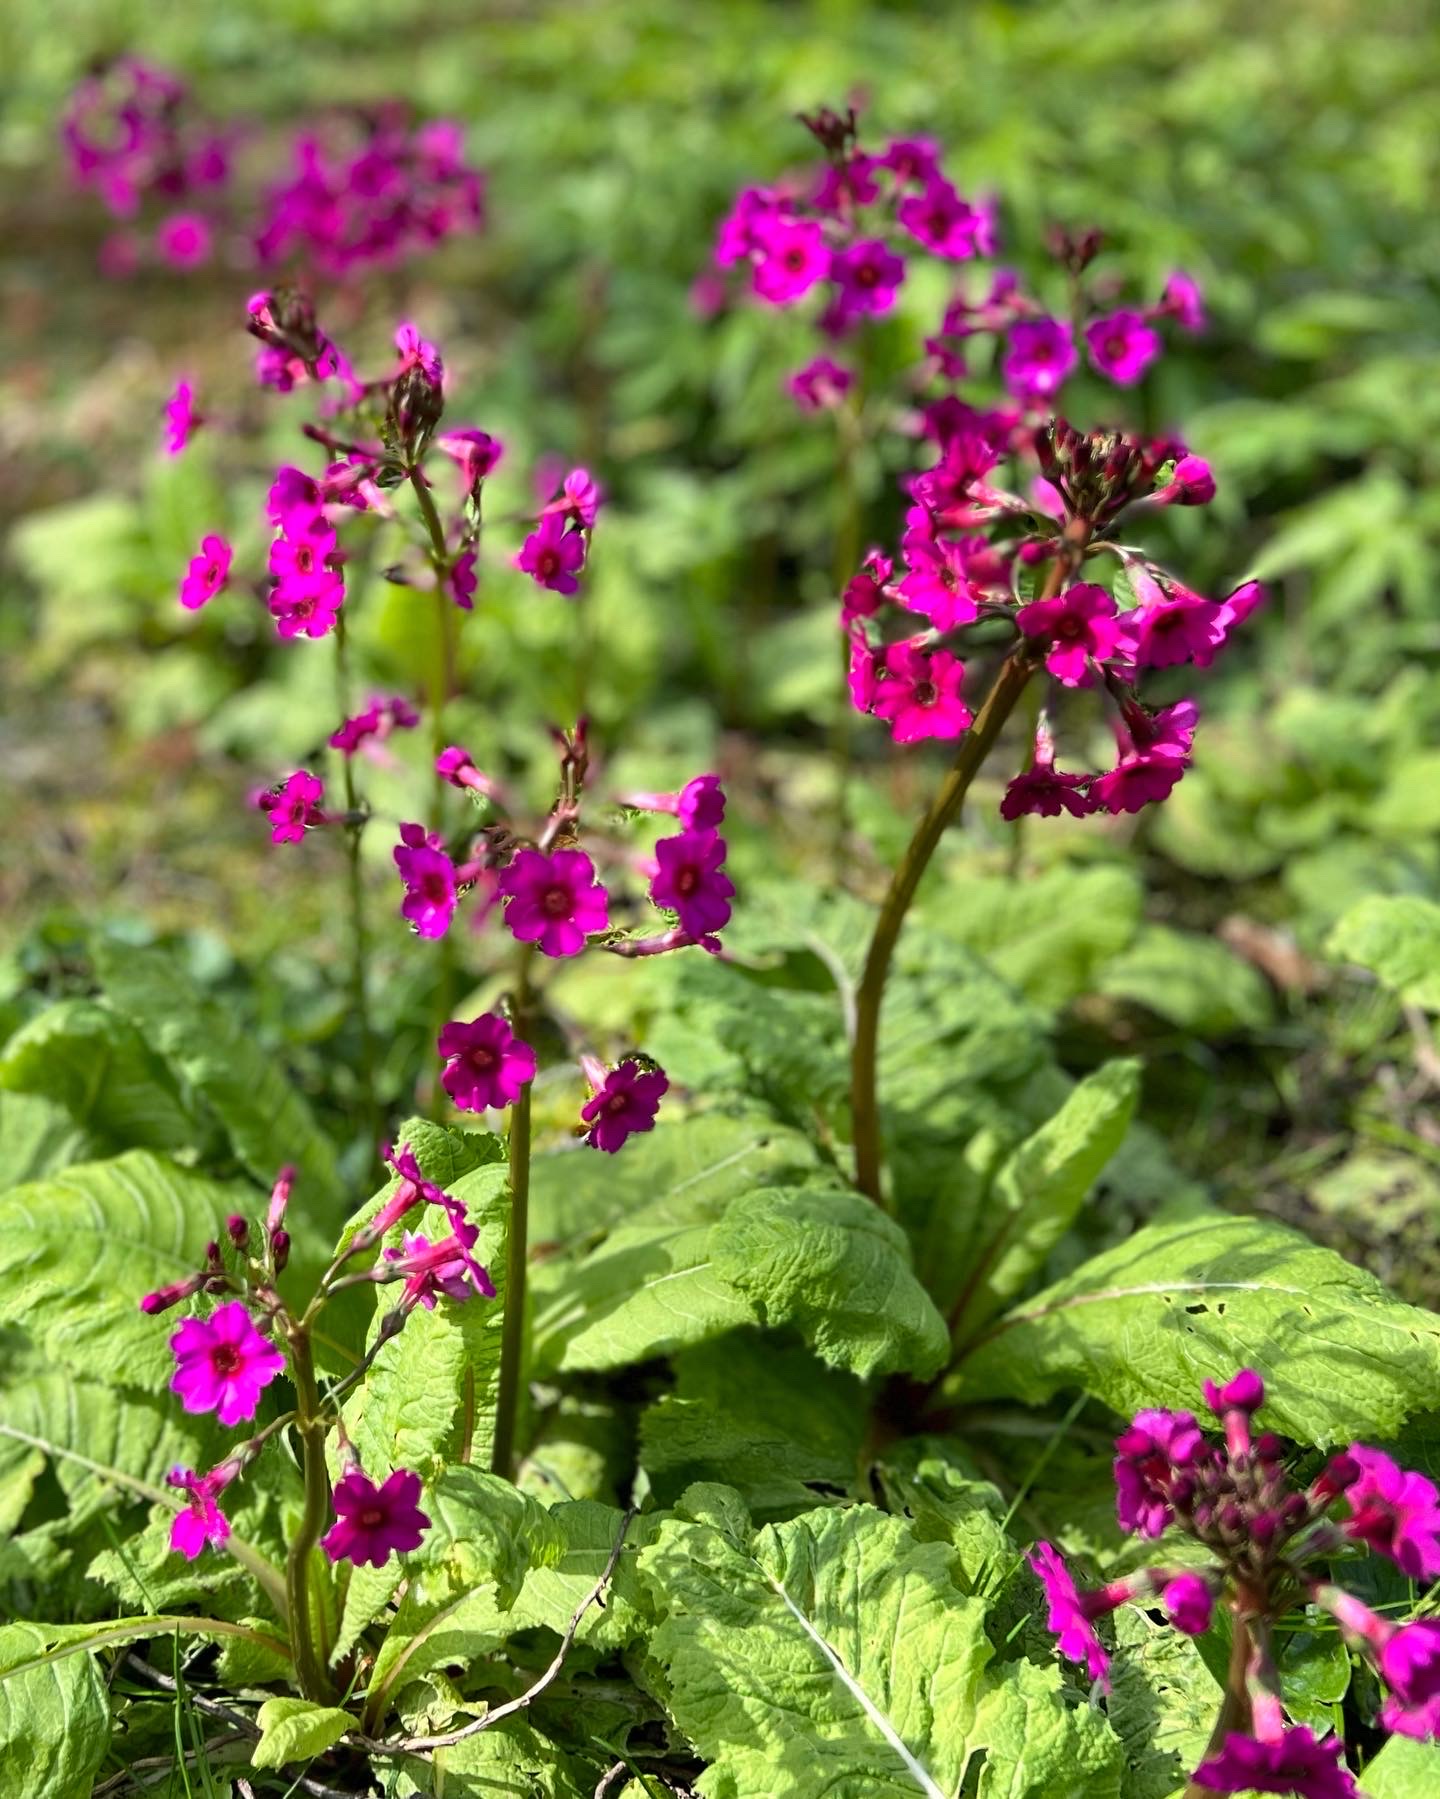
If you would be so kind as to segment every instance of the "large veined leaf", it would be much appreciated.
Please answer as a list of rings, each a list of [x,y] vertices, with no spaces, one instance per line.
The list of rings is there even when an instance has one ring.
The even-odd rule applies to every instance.
[[[206,1241],[221,1235],[226,1212],[244,1209],[253,1195],[246,1190],[199,1176],[149,1151],[137,1150],[107,1161],[84,1164],[0,1196],[0,1322],[16,1322],[53,1360],[97,1380],[122,1379],[133,1386],[162,1388],[173,1370],[165,1319],[142,1315],[137,1304],[145,1292],[190,1274],[203,1265]]]
[[[77,1162],[96,1158],[105,1147],[97,1136],[76,1123],[72,1114],[57,1102],[38,1094],[19,1092],[0,1092],[0,1192],[44,1177]]]
[[[549,1554],[530,1568],[508,1615],[510,1629],[543,1628],[561,1635],[610,1562],[617,1543],[624,1539],[603,1594],[603,1604],[592,1605],[581,1619],[575,1640],[605,1651],[624,1650],[644,1636],[655,1617],[650,1596],[635,1572],[639,1553],[655,1534],[656,1515],[647,1512],[631,1518],[626,1528],[624,1514],[613,1507],[589,1500],[556,1504],[549,1516],[562,1541],[559,1556]]]
[[[751,1301],[762,1320],[793,1324],[826,1362],[863,1376],[899,1372],[932,1375],[944,1361],[948,1345],[945,1323],[911,1269],[909,1244],[902,1229],[870,1201],[848,1189],[815,1187],[761,1191],[734,1202],[711,1231],[710,1251],[717,1276]]]
[[[1115,1651],[1111,1664],[1112,1694],[1107,1708],[1111,1723],[1124,1744],[1128,1763],[1126,1799],[1166,1799],[1181,1792],[1205,1752],[1223,1697],[1222,1687],[1207,1667],[1194,1641],[1136,1606],[1124,1606],[1114,1615]]]
[[[1174,1220],[1158,1221],[994,1322],[946,1381],[946,1396],[966,1400],[1010,1395],[1037,1404],[1062,1387],[1085,1388],[1122,1413],[1145,1407],[1192,1407],[1204,1378],[1225,1378],[1241,1365],[1257,1368],[1267,1380],[1266,1424],[1301,1440],[1326,1446],[1364,1435],[1392,1435],[1412,1412],[1440,1407],[1440,1318],[1394,1299],[1373,1276],[1281,1225],[1202,1210]]]
[[[742,1799],[759,1792],[797,1799],[823,1791],[832,1799],[950,1799],[983,1754],[979,1793],[1073,1799],[1119,1793],[1121,1748],[1099,1713],[1066,1705],[1056,1670],[1021,1661],[994,1669],[982,1600],[960,1593],[950,1576],[951,1551],[942,1542],[919,1543],[907,1524],[867,1507],[813,1512],[752,1534],[742,1509],[724,1488],[696,1487],[640,1557],[640,1572],[663,1619],[649,1640],[651,1653],[663,1671],[666,1706],[709,1764],[696,1789],[708,1799]]]
[[[21,1622],[0,1627],[0,1784],[8,1799],[89,1799],[95,1776],[108,1748],[110,1719],[107,1687],[97,1663],[90,1654],[75,1654],[53,1662],[36,1662],[34,1658],[46,1647],[52,1635],[41,1625]]]
[[[1373,895],[1362,900],[1343,915],[1328,938],[1328,955],[1367,968],[1404,1000],[1432,1011],[1440,1011],[1440,905],[1418,897]]]
[[[1366,1766],[1362,1776],[1366,1799],[1430,1799],[1440,1788],[1440,1745],[1397,1736],[1392,1738]]]
[[[1073,1222],[1089,1192],[1126,1135],[1139,1092],[1139,1063],[1115,1060],[1077,1085],[1059,1111],[1018,1147],[998,1169],[983,1204],[974,1207],[969,1218],[955,1222],[970,1238],[959,1257],[946,1257],[958,1279],[954,1315],[967,1333],[1019,1294]]]
[[[414,1756],[399,1761],[393,1799],[419,1799],[430,1794],[442,1799],[592,1799],[596,1776],[583,1777],[570,1756],[523,1718],[512,1717],[453,1746],[436,1752],[431,1763]]]
[[[1218,941],[1206,936],[1158,925],[1145,925],[1127,951],[1109,963],[1098,973],[1097,990],[1105,995],[1141,1005],[1180,1028],[1209,1036],[1264,1028],[1274,1011],[1269,987],[1258,971]]]
[[[117,944],[100,938],[93,950],[100,980],[113,1005],[135,1025],[150,1045],[208,1102],[230,1138],[235,1154],[258,1180],[268,1183],[282,1163],[295,1164],[308,1195],[317,1200],[332,1201],[341,1190],[334,1149],[278,1057],[245,1035],[232,1009],[202,993],[171,955],[158,949]]]
[[[173,1150],[193,1144],[199,1128],[184,1102],[168,1067],[124,1016],[96,1000],[77,998],[58,1002],[28,1022],[8,1040],[0,1057],[0,1087],[12,1092],[37,1094],[64,1107],[77,1126],[111,1145]]]

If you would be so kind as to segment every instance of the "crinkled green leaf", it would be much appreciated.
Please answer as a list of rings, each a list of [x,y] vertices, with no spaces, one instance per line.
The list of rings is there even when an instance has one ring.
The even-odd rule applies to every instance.
[[[592,1799],[596,1776],[583,1777],[570,1756],[523,1718],[512,1717],[449,1748],[435,1752],[431,1763],[412,1756],[401,1761],[393,1799],[418,1799],[422,1795],[434,1795],[436,1799]]]
[[[951,1573],[963,1589],[991,1599],[1019,1572],[1019,1560],[1004,1527],[1005,1504],[998,1489],[990,1482],[969,1477],[951,1463],[925,1451],[924,1439],[905,1439],[875,1469],[891,1509],[909,1519],[917,1541],[944,1541],[956,1551]]]
[[[1267,1382],[1266,1424],[1297,1438],[1323,1446],[1396,1431],[1411,1412],[1440,1407],[1440,1318],[1394,1299],[1376,1278],[1294,1232],[1268,1221],[1208,1211],[1150,1225],[995,1322],[947,1380],[946,1394],[974,1399],[1006,1395],[1037,1404],[1062,1387],[1084,1387],[1123,1414],[1142,1407],[1193,1407],[1203,1378],[1226,1379],[1240,1365],[1257,1368]]]
[[[1127,1760],[1126,1799],[1167,1799],[1181,1791],[1204,1755],[1220,1707],[1222,1691],[1192,1639],[1133,1605],[1114,1613],[1115,1650],[1111,1668],[1112,1692],[1107,1708],[1111,1723],[1124,1745]]]
[[[1154,924],[1143,926],[1131,947],[1101,969],[1095,986],[1101,994],[1139,1004],[1181,1029],[1209,1035],[1264,1028],[1273,1016],[1270,990],[1258,971],[1219,942],[1206,936]]]
[[[278,1769],[298,1761],[308,1761],[333,1746],[356,1723],[350,1714],[340,1708],[320,1706],[299,1697],[277,1696],[266,1700],[259,1709],[256,1720],[262,1733],[252,1752],[251,1765],[262,1769]]]
[[[511,1630],[541,1627],[560,1635],[606,1567],[621,1535],[624,1514],[615,1508],[588,1500],[556,1505],[549,1515],[563,1542],[558,1558],[537,1562],[528,1573],[508,1617]],[[639,1553],[654,1534],[655,1515],[642,1514],[631,1519],[619,1555],[605,1589],[603,1603],[590,1607],[579,1625],[576,1641],[605,1651],[623,1650],[644,1636],[655,1616],[649,1592],[641,1585],[635,1569]]]
[[[882,1373],[934,1374],[943,1363],[949,1345],[944,1321],[911,1270],[909,1242],[900,1227],[871,1202],[848,1189],[813,1187],[761,1191],[735,1201],[710,1233],[710,1251],[717,1276],[749,1301],[765,1322],[793,1324],[826,1362],[864,1376]]]
[[[72,1114],[57,1102],[36,1093],[0,1091],[0,1191],[41,1179],[75,1163],[96,1158],[106,1147],[96,1134],[77,1124]]]
[[[54,1628],[25,1622],[0,1626],[0,1787],[9,1799],[88,1799],[109,1744],[110,1724],[108,1693],[99,1665],[91,1654],[76,1653],[57,1660],[35,1660],[54,1639]]]
[[[1440,1011],[1440,905],[1420,897],[1373,895],[1362,900],[1343,915],[1332,931],[1326,946],[1329,956],[1371,970],[1385,986],[1397,992],[1403,1000],[1432,1011]]]
[[[1440,1788],[1440,1745],[1395,1735],[1365,1767],[1361,1778],[1366,1799],[1431,1799]]]
[[[258,1180],[268,1183],[283,1162],[295,1165],[310,1203],[334,1201],[341,1189],[333,1145],[321,1130],[298,1086],[274,1052],[253,1041],[243,1030],[234,1010],[199,989],[172,955],[160,949],[118,944],[101,937],[93,945],[97,973],[109,999],[139,1030],[149,1044],[209,1103],[228,1135],[237,1156]]]

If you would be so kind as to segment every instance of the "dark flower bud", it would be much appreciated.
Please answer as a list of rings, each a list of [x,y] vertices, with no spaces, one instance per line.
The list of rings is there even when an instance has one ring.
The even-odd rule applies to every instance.
[[[277,1274],[283,1271],[288,1262],[291,1240],[288,1232],[282,1228],[272,1232],[271,1243],[275,1270]]]
[[[232,1243],[238,1248],[243,1247],[247,1241],[249,1228],[248,1221],[242,1216],[238,1214],[231,1214],[226,1217],[226,1229]]]

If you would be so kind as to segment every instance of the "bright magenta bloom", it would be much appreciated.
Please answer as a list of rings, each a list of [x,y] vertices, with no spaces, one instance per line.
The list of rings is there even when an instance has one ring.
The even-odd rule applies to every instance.
[[[1180,1472],[1192,1466],[1206,1451],[1206,1444],[1192,1413],[1144,1410],[1136,1414],[1130,1427],[1117,1438],[1114,1471],[1117,1487],[1117,1514],[1121,1529],[1150,1539],[1160,1536],[1174,1516],[1170,1501],[1170,1487]]]
[[[487,1270],[470,1255],[478,1236],[478,1228],[468,1222],[458,1201],[448,1200],[452,1233],[432,1244],[424,1235],[404,1234],[403,1248],[384,1250],[384,1260],[392,1265],[394,1274],[406,1277],[400,1305],[407,1311],[418,1305],[433,1311],[437,1295],[443,1295],[461,1304],[476,1295],[493,1299],[497,1294]]]
[[[1092,583],[1076,583],[1054,599],[1035,601],[1018,610],[1016,622],[1024,636],[1051,642],[1046,658],[1046,669],[1067,686],[1088,685],[1090,662],[1102,663],[1113,654],[1120,641],[1114,600],[1106,590]]]
[[[325,822],[320,806],[323,795],[323,781],[304,770],[298,770],[277,788],[260,796],[258,803],[267,816],[272,832],[272,844],[300,842],[307,830]]]
[[[1115,814],[1140,812],[1146,805],[1165,800],[1182,778],[1187,764],[1178,758],[1152,754],[1124,755],[1116,768],[1093,779],[1088,791],[1097,808]]]
[[[451,595],[456,605],[464,610],[472,610],[478,583],[476,572],[477,553],[472,549],[464,552],[456,561],[450,571],[449,580]]]
[[[1159,310],[1175,318],[1181,329],[1191,333],[1197,333],[1203,330],[1206,324],[1202,292],[1199,284],[1192,276],[1177,270],[1169,278],[1163,293]]]
[[[191,562],[180,587],[180,603],[188,610],[200,609],[227,585],[233,554],[231,546],[223,537],[211,534],[202,539],[200,552]]]
[[[718,828],[725,818],[726,800],[718,774],[708,773],[694,778],[683,787],[677,797],[676,813],[682,826],[688,831]]]
[[[935,174],[927,183],[922,193],[903,197],[897,209],[897,218],[900,225],[935,255],[951,261],[965,260],[983,252],[988,230],[988,220],[964,201],[949,182]]]
[[[393,858],[406,889],[400,913],[411,922],[419,936],[433,939],[443,937],[448,929],[458,901],[457,876],[455,866],[445,849],[443,839],[434,834],[427,834],[421,824],[410,822],[400,826],[401,842],[393,850]]]
[[[857,243],[834,257],[830,272],[841,287],[835,307],[841,323],[863,314],[880,315],[892,309],[898,289],[905,277],[905,262],[880,239],[867,239]]]
[[[1023,404],[1035,405],[1048,400],[1056,393],[1076,365],[1078,359],[1070,327],[1058,320],[1046,318],[1018,321],[1010,327],[1001,364],[1002,377],[1008,390]]]
[[[799,299],[830,272],[831,256],[819,224],[771,213],[754,221],[750,228],[754,250],[758,253],[752,276],[753,289],[759,297],[777,305],[788,305]]]
[[[1293,1794],[1302,1799],[1358,1799],[1355,1781],[1340,1761],[1343,1745],[1333,1736],[1319,1743],[1308,1726],[1296,1726],[1283,1731],[1277,1740],[1265,1741],[1236,1733],[1229,1734],[1219,1755],[1203,1762],[1192,1777],[1193,1784],[1208,1790],[1231,1793]]]
[[[267,495],[266,514],[272,523],[289,537],[305,537],[314,529],[324,530],[323,497],[319,482],[300,469],[287,465],[278,469]]]
[[[1108,1692],[1110,1658],[1094,1627],[1092,1618],[1114,1608],[1100,1594],[1080,1595],[1062,1558],[1048,1542],[1038,1542],[1028,1564],[1043,1586],[1049,1607],[1047,1627],[1058,1634],[1060,1652],[1068,1659],[1084,1667],[1090,1679],[1099,1681]]]
[[[193,403],[194,391],[190,381],[181,378],[165,407],[166,429],[164,443],[165,452],[172,456],[179,454],[187,445],[201,421]]]
[[[441,1030],[436,1047],[446,1063],[440,1082],[459,1110],[476,1111],[513,1104],[536,1073],[536,1053],[530,1045],[517,1037],[509,1023],[498,1013],[489,1012],[469,1022],[448,1022]]]
[[[1157,504],[1203,505],[1213,501],[1217,490],[1213,474],[1208,463],[1202,458],[1188,454],[1177,459],[1170,482],[1156,492],[1155,499]]]
[[[643,1068],[639,1062],[629,1058],[605,1075],[603,1082],[593,1096],[582,1108],[582,1120],[591,1126],[585,1138],[586,1144],[608,1153],[616,1153],[631,1135],[653,1130],[661,1099],[669,1087],[668,1077],[659,1068]]]
[[[166,1476],[167,1484],[186,1491],[187,1505],[175,1515],[171,1526],[170,1549],[193,1561],[200,1555],[207,1543],[222,1544],[231,1535],[231,1526],[219,1509],[216,1497],[234,1478],[236,1470],[232,1463],[224,1462],[203,1476],[181,1466],[174,1467]]]
[[[576,848],[563,848],[547,853],[528,848],[520,850],[501,875],[497,891],[506,902],[506,924],[517,941],[538,943],[543,955],[563,958],[581,953],[587,936],[608,929],[608,895],[596,878],[591,858]]]
[[[970,725],[973,716],[960,697],[965,665],[947,651],[925,651],[909,640],[888,646],[881,655],[882,671],[872,708],[874,715],[889,722],[894,742],[911,743],[930,738],[952,739],[961,735]]]
[[[935,630],[944,633],[974,621],[979,615],[978,601],[969,574],[970,552],[964,540],[955,541],[908,531],[902,544],[908,571],[897,587],[906,607],[928,618]]]
[[[1126,308],[1091,322],[1085,332],[1086,344],[1095,366],[1110,379],[1120,385],[1133,385],[1139,381],[1163,348],[1161,339],[1140,313]]]
[[[254,1417],[263,1388],[284,1370],[285,1356],[257,1332],[244,1305],[237,1300],[220,1306],[208,1319],[186,1319],[169,1340],[178,1365],[169,1385],[180,1396],[184,1410],[194,1413],[216,1411],[221,1425],[231,1426]]]
[[[213,241],[210,224],[202,214],[183,213],[170,216],[161,222],[156,235],[157,248],[162,258],[176,268],[186,269],[200,266],[210,257]]]
[[[581,532],[566,529],[562,513],[555,512],[542,515],[534,532],[527,537],[516,559],[516,565],[540,585],[552,591],[568,595],[578,591],[578,574],[583,568],[586,558],[586,542]]]
[[[1407,1624],[1394,1631],[1378,1651],[1378,1669],[1391,1691],[1381,1711],[1380,1722],[1389,1731],[1419,1739],[1440,1738],[1440,1621],[1427,1617]]]
[[[1344,1495],[1352,1515],[1343,1525],[1346,1534],[1390,1558],[1413,1580],[1428,1581],[1440,1574],[1440,1494],[1433,1483],[1419,1473],[1405,1471],[1382,1452],[1354,1443],[1348,1453],[1360,1471]]]
[[[848,628],[857,619],[874,616],[887,597],[885,589],[895,573],[893,559],[873,547],[867,554],[860,570],[849,580],[842,595],[841,628]]]
[[[1124,616],[1122,630],[1130,654],[1138,667],[1162,668],[1192,661],[1198,667],[1208,667],[1224,640],[1227,622],[1221,615],[1220,605],[1177,586],[1171,594],[1139,607]]]
[[[682,929],[697,939],[718,932],[729,921],[735,888],[721,871],[728,851],[725,839],[714,829],[684,831],[679,835],[659,840],[655,847],[657,870],[649,887],[652,903],[676,913]]]
[[[1163,1591],[1163,1601],[1167,1617],[1173,1625],[1187,1635],[1200,1636],[1209,1630],[1213,1618],[1214,1597],[1209,1583],[1199,1573],[1185,1572],[1168,1582]]]
[[[472,492],[499,464],[505,451],[502,442],[479,428],[450,429],[436,437],[434,446],[458,464],[466,492]]]
[[[547,503],[544,509],[546,513],[557,513],[569,525],[588,530],[594,527],[602,497],[601,487],[584,467],[577,467],[567,472],[561,484],[559,493]]]
[[[321,1546],[332,1562],[347,1559],[358,1565],[382,1566],[393,1553],[404,1553],[416,1549],[431,1521],[419,1508],[421,1485],[419,1476],[409,1470],[396,1470],[379,1488],[357,1468],[352,1470],[335,1483],[333,1498],[338,1520],[321,1539]]]

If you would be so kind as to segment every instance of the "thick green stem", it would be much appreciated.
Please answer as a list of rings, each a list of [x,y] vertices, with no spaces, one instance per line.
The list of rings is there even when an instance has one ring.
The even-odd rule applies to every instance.
[[[325,1422],[321,1410],[308,1333],[296,1325],[289,1333],[290,1371],[297,1397],[296,1431],[299,1438],[304,1490],[302,1520],[291,1543],[286,1564],[286,1585],[288,1620],[297,1676],[303,1696],[319,1704],[331,1703],[335,1694],[323,1650],[316,1645],[310,1604],[309,1581],[312,1555],[329,1512],[330,1489],[325,1457]]]
[[[369,1011],[367,974],[368,942],[364,910],[364,890],[361,848],[363,821],[360,817],[352,757],[340,751],[347,818],[346,833],[348,872],[348,892],[352,945],[351,979],[352,999],[360,1043],[361,1100],[366,1133],[373,1149],[380,1136],[380,1119],[376,1100],[374,1074],[374,1037]],[[336,685],[338,709],[343,720],[349,713],[351,693],[344,609],[337,615],[336,644]]]
[[[513,1480],[515,1471],[515,1440],[523,1381],[525,1353],[525,1324],[531,1125],[531,1091],[527,1082],[512,1109],[508,1137],[511,1205],[507,1237],[506,1274],[499,1377],[491,1465],[492,1472]]]
[[[958,814],[970,787],[1037,666],[1031,648],[1023,641],[1008,655],[961,745],[957,757],[919,826],[893,876],[874,929],[856,996],[851,1056],[851,1111],[857,1187],[878,1203],[882,1203],[882,1154],[877,1088],[878,1038],[885,984],[898,937],[920,881],[943,834]],[[1055,557],[1041,597],[1053,599],[1078,563],[1090,534],[1089,526],[1078,520],[1068,528]]]

